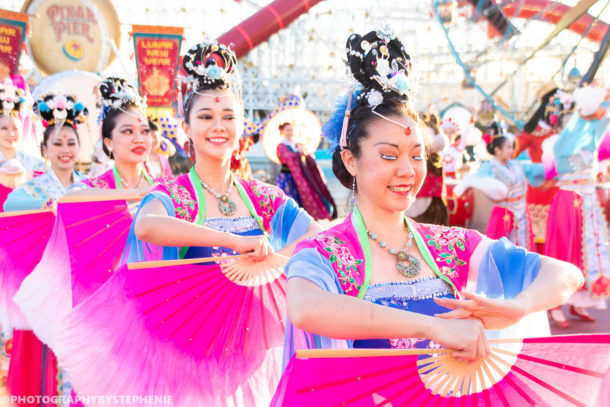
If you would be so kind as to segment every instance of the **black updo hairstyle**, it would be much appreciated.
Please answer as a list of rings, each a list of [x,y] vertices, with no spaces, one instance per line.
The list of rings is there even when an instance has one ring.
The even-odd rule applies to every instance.
[[[102,134],[102,147],[103,151],[110,159],[114,159],[113,155],[107,148],[103,140],[106,139],[111,139],[112,132],[115,127],[117,118],[128,110],[146,107],[136,88],[129,84],[125,79],[117,77],[108,77],[103,80],[99,86],[100,94],[102,102],[103,115],[101,132]]]
[[[190,48],[183,58],[183,66],[186,72],[190,75],[189,79],[191,90],[184,99],[184,120],[188,125],[190,121],[190,113],[195,100],[200,93],[207,90],[228,90],[240,85],[234,82],[239,81],[239,74],[237,68],[237,59],[234,52],[229,48],[214,41],[207,40]]]
[[[76,101],[75,97],[67,95],[63,95],[66,102],[66,107],[63,109],[59,109],[55,106],[56,96],[62,96],[62,95],[48,94],[36,101],[33,107],[34,112],[45,122],[45,129],[43,133],[43,140],[40,146],[42,152],[42,146],[47,147],[49,136],[58,130],[55,126],[59,120],[55,118],[58,112],[65,110],[66,115],[63,121],[62,127],[72,128],[76,136],[78,144],[80,145],[80,138],[77,129],[77,125],[85,122],[88,114],[88,109]]]
[[[550,113],[547,112],[547,106],[552,96],[557,92],[558,88],[554,88],[548,92],[544,94],[540,101],[540,105],[524,126],[523,130],[527,133],[531,133],[535,130],[538,125],[539,121],[542,120],[550,124],[549,119]]]
[[[509,137],[505,136],[502,128],[498,123],[494,121],[487,127],[487,131],[491,137],[491,141],[485,146],[489,154],[494,155],[495,148],[502,148],[505,142],[509,141]],[[494,134],[491,133],[493,130]]]
[[[369,102],[369,97],[372,93],[376,95],[381,94],[383,98],[380,103],[375,105],[375,112],[386,117],[391,116],[408,117],[419,124],[419,117],[413,108],[405,91],[401,92],[394,88],[387,86],[386,82],[389,78],[381,75],[377,70],[379,54],[384,55],[390,66],[399,67],[408,77],[411,67],[410,57],[406,52],[401,42],[392,35],[387,36],[377,31],[373,31],[363,36],[354,34],[349,37],[346,44],[347,64],[353,76],[362,86],[362,91],[358,94],[356,106],[351,110],[347,127],[347,147],[355,158],[359,158],[361,154],[361,142],[369,136],[369,125],[376,120],[383,120],[373,112],[373,108]],[[341,158],[341,148],[339,147],[333,152],[332,161],[332,168],[333,172],[342,185],[349,189],[352,188],[353,177],[348,171]],[[339,112],[342,117],[345,112]]]

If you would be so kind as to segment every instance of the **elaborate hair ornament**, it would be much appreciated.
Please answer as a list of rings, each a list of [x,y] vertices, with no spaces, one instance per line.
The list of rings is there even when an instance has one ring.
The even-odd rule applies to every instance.
[[[130,113],[127,109],[130,107],[136,107],[142,109],[146,109],[146,103],[145,99],[141,97],[136,88],[130,84],[124,79],[117,77],[108,77],[103,79],[99,86],[101,96],[102,112],[102,119],[106,117],[108,111],[112,109],[119,110],[125,113],[130,114]]]
[[[354,107],[356,106],[359,95],[362,90],[362,86],[358,86],[349,89],[349,91],[338,98],[335,103],[335,110],[327,122],[322,127],[322,136],[331,142],[330,150],[333,151],[340,146],[344,128],[345,128],[345,138],[343,148],[347,145],[347,136],[348,130],[346,122],[346,113],[350,114]]]
[[[351,111],[352,92],[350,92],[349,95],[348,101],[346,106],[344,118],[343,120],[341,134],[339,144],[339,148],[342,149],[347,148],[347,130],[348,126],[349,118]]]
[[[461,130],[460,129],[457,123],[456,123],[450,118],[446,119],[448,120],[442,120],[441,123],[441,127],[443,130],[450,129],[455,130],[453,131],[458,132]]]
[[[203,87],[207,87],[223,89],[229,89],[237,95],[241,95],[241,82],[237,66],[237,59],[234,52],[231,48],[219,43],[215,40],[205,38],[200,44],[192,46],[185,55],[183,61],[183,67],[189,75],[187,80],[193,92],[200,94],[199,89]]]
[[[11,114],[15,115],[19,113],[20,110],[23,103],[25,103],[24,91],[21,89],[12,85],[12,83],[4,82],[6,83],[0,83],[0,115],[7,114],[5,115]]]
[[[482,140],[488,145],[494,141],[495,139],[506,136],[503,128],[500,123],[493,121],[487,128],[487,132],[483,135]],[[491,130],[493,130],[494,134],[491,134]]]
[[[412,134],[411,126],[407,126],[397,121],[387,117],[386,116],[379,113],[375,110],[376,106],[372,108],[372,113],[381,118],[400,127],[404,129],[405,130],[404,134],[408,136]]]
[[[76,125],[85,122],[88,111],[82,103],[76,101],[75,97],[62,94],[48,94],[42,96],[41,99],[36,101],[34,105],[34,110],[43,120],[43,126],[46,128],[52,125],[62,125],[66,122],[76,128]]]
[[[389,100],[399,100],[405,103],[409,103],[410,95],[413,90],[412,82],[408,76],[411,68],[411,59],[400,41],[395,35],[389,24],[383,24],[374,31],[370,32],[363,36],[354,33],[347,39],[346,50],[347,64],[357,84],[336,102],[336,110],[322,129],[323,134],[331,143],[331,150],[347,147],[349,134],[349,118],[352,110],[358,105],[368,106],[375,115],[404,129],[407,135],[411,134],[411,128],[387,117],[376,110],[377,106]]]

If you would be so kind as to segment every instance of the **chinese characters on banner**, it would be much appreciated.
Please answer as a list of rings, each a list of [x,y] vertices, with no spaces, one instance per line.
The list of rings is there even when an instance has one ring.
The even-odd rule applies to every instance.
[[[146,97],[146,101],[149,108],[162,110],[171,108],[175,90],[175,81],[183,31],[183,27],[172,27],[152,26],[132,25],[139,87],[142,96]]]
[[[17,72],[19,67],[19,60],[23,44],[25,40],[28,21],[28,16],[29,15],[0,9],[0,81],[18,73]]]

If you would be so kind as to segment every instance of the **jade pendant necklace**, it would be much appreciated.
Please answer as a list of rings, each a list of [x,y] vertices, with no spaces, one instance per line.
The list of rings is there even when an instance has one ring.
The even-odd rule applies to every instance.
[[[218,204],[218,208],[221,213],[226,216],[233,216],[236,212],[236,204],[229,198],[234,182],[232,176],[229,182],[228,190],[225,194],[221,194],[216,192],[204,182],[202,180],[201,183],[202,187],[219,200]]]
[[[377,235],[368,231],[367,232],[370,238],[378,243],[380,247],[389,251],[389,253],[397,257],[397,263],[396,267],[398,272],[403,276],[409,278],[413,278],[419,275],[421,270],[420,260],[406,251],[412,246],[413,238],[413,234],[409,229],[408,238],[405,248],[399,251],[395,249],[387,247],[387,242],[378,240]]]

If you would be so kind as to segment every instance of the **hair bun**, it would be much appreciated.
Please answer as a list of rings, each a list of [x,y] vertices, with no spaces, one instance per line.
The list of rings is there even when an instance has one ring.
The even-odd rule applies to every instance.
[[[190,48],[185,55],[183,59],[183,66],[186,72],[190,75],[189,80],[193,89],[196,91],[202,87],[222,89],[233,88],[237,88],[239,81],[239,75],[237,67],[238,62],[234,52],[228,47],[213,40],[206,40]]]
[[[115,109],[125,109],[131,107],[140,107],[145,108],[145,102],[138,93],[138,90],[124,79],[119,77],[108,77],[103,79],[99,86],[102,105],[105,111],[110,108]]]
[[[354,33],[348,38],[346,46],[347,63],[353,76],[363,87],[361,98],[367,97],[368,103],[375,106],[383,101],[379,98],[398,97],[407,100],[411,90],[411,82],[409,75],[411,68],[411,60],[400,40],[396,38],[390,26],[385,25],[375,30],[370,32],[363,36]],[[372,95],[371,100],[368,99]]]

